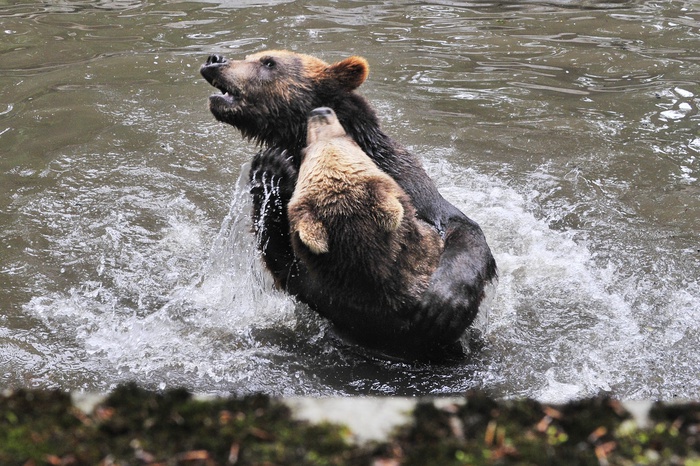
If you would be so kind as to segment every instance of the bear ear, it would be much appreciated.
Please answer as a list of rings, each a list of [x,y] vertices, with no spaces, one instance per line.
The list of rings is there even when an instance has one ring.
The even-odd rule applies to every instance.
[[[294,224],[292,229],[297,231],[299,236],[300,241],[306,245],[312,253],[317,255],[329,252],[328,238],[328,234],[322,222],[309,211],[301,214],[301,217],[295,221],[292,220]]]
[[[379,224],[385,231],[390,232],[396,231],[399,227],[404,217],[404,208],[396,196],[387,196],[383,201],[378,212]]]
[[[353,56],[329,66],[328,71],[333,78],[337,81],[344,90],[351,91],[360,86],[366,79],[369,73],[369,67],[368,63],[364,58],[357,56]]]

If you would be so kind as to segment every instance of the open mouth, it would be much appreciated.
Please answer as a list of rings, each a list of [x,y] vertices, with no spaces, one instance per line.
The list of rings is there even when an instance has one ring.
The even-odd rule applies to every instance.
[[[223,86],[215,81],[215,82],[210,83],[215,87],[222,93],[210,96],[210,101],[218,101],[222,100],[230,105],[234,105],[240,101],[242,96],[240,90],[236,89],[231,89]]]
[[[230,106],[235,105],[241,100],[242,95],[239,89],[230,86],[222,78],[220,74],[221,66],[220,62],[212,63],[208,63],[202,66],[200,70],[201,75],[214,87],[220,91],[220,94],[215,94],[209,97],[210,103],[220,105],[224,103]]]

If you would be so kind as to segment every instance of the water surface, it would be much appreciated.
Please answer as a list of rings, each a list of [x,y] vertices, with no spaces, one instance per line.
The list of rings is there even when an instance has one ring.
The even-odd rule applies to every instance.
[[[221,394],[260,391],[277,395],[452,394],[479,387],[497,396],[531,396],[548,402],[604,393],[623,398],[697,398],[700,387],[700,286],[698,282],[700,214],[700,115],[700,13],[694,2],[375,2],[209,1],[106,1],[6,2],[0,7],[0,277],[0,382],[3,386],[105,390],[130,379],[152,388],[182,386],[195,391]],[[255,149],[233,130],[214,121],[205,104],[212,90],[197,72],[212,51],[234,58],[267,48],[284,48],[317,55],[330,62],[358,53],[368,59],[372,73],[360,90],[373,102],[387,132],[419,154],[444,195],[483,227],[500,268],[500,280],[482,318],[483,347],[466,363],[450,367],[420,367],[370,360],[334,339],[325,322],[272,287],[256,256],[248,226],[249,203],[241,178]]]

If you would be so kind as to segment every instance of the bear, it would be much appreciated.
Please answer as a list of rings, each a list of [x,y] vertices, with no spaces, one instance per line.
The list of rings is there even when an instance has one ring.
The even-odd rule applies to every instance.
[[[437,267],[443,246],[442,239],[436,230],[417,217],[410,199],[396,181],[377,167],[374,163],[346,133],[332,109],[323,107],[310,111],[306,142],[295,188],[287,207],[293,250],[306,266],[311,279],[355,310],[354,319],[373,320],[377,308],[388,314],[401,315],[406,302],[417,302],[429,284],[430,278]]]
[[[458,358],[463,354],[461,338],[476,317],[487,286],[497,279],[496,264],[481,227],[442,196],[417,157],[384,132],[370,103],[356,90],[369,76],[369,63],[362,57],[352,56],[331,64],[310,55],[282,50],[265,50],[247,56],[240,60],[230,60],[218,54],[211,54],[199,70],[203,78],[220,92],[209,96],[209,110],[217,120],[237,128],[243,137],[259,145],[261,149],[253,156],[249,177],[253,206],[252,219],[254,232],[265,266],[272,275],[277,286],[331,321],[340,332],[363,346],[400,359],[433,362]],[[398,314],[386,313],[381,303],[358,314],[354,307],[313,279],[306,265],[294,252],[287,208],[295,187],[307,136],[308,115],[314,108],[331,107],[346,132],[382,171],[394,179],[409,197],[418,218],[430,225],[443,238],[444,248],[428,286],[418,299],[404,303]]]

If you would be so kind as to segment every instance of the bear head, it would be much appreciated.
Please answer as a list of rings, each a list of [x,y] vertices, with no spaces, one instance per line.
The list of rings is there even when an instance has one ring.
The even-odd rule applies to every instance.
[[[209,97],[209,108],[217,120],[230,124],[240,130],[243,136],[267,146],[278,145],[288,147],[303,146],[305,141],[307,117],[312,109],[319,107],[334,107],[365,81],[369,72],[368,62],[361,57],[353,56],[333,64],[329,64],[315,57],[287,51],[271,50],[249,55],[242,60],[229,60],[217,55],[211,55],[200,69],[202,76],[213,86],[222,92]]]

